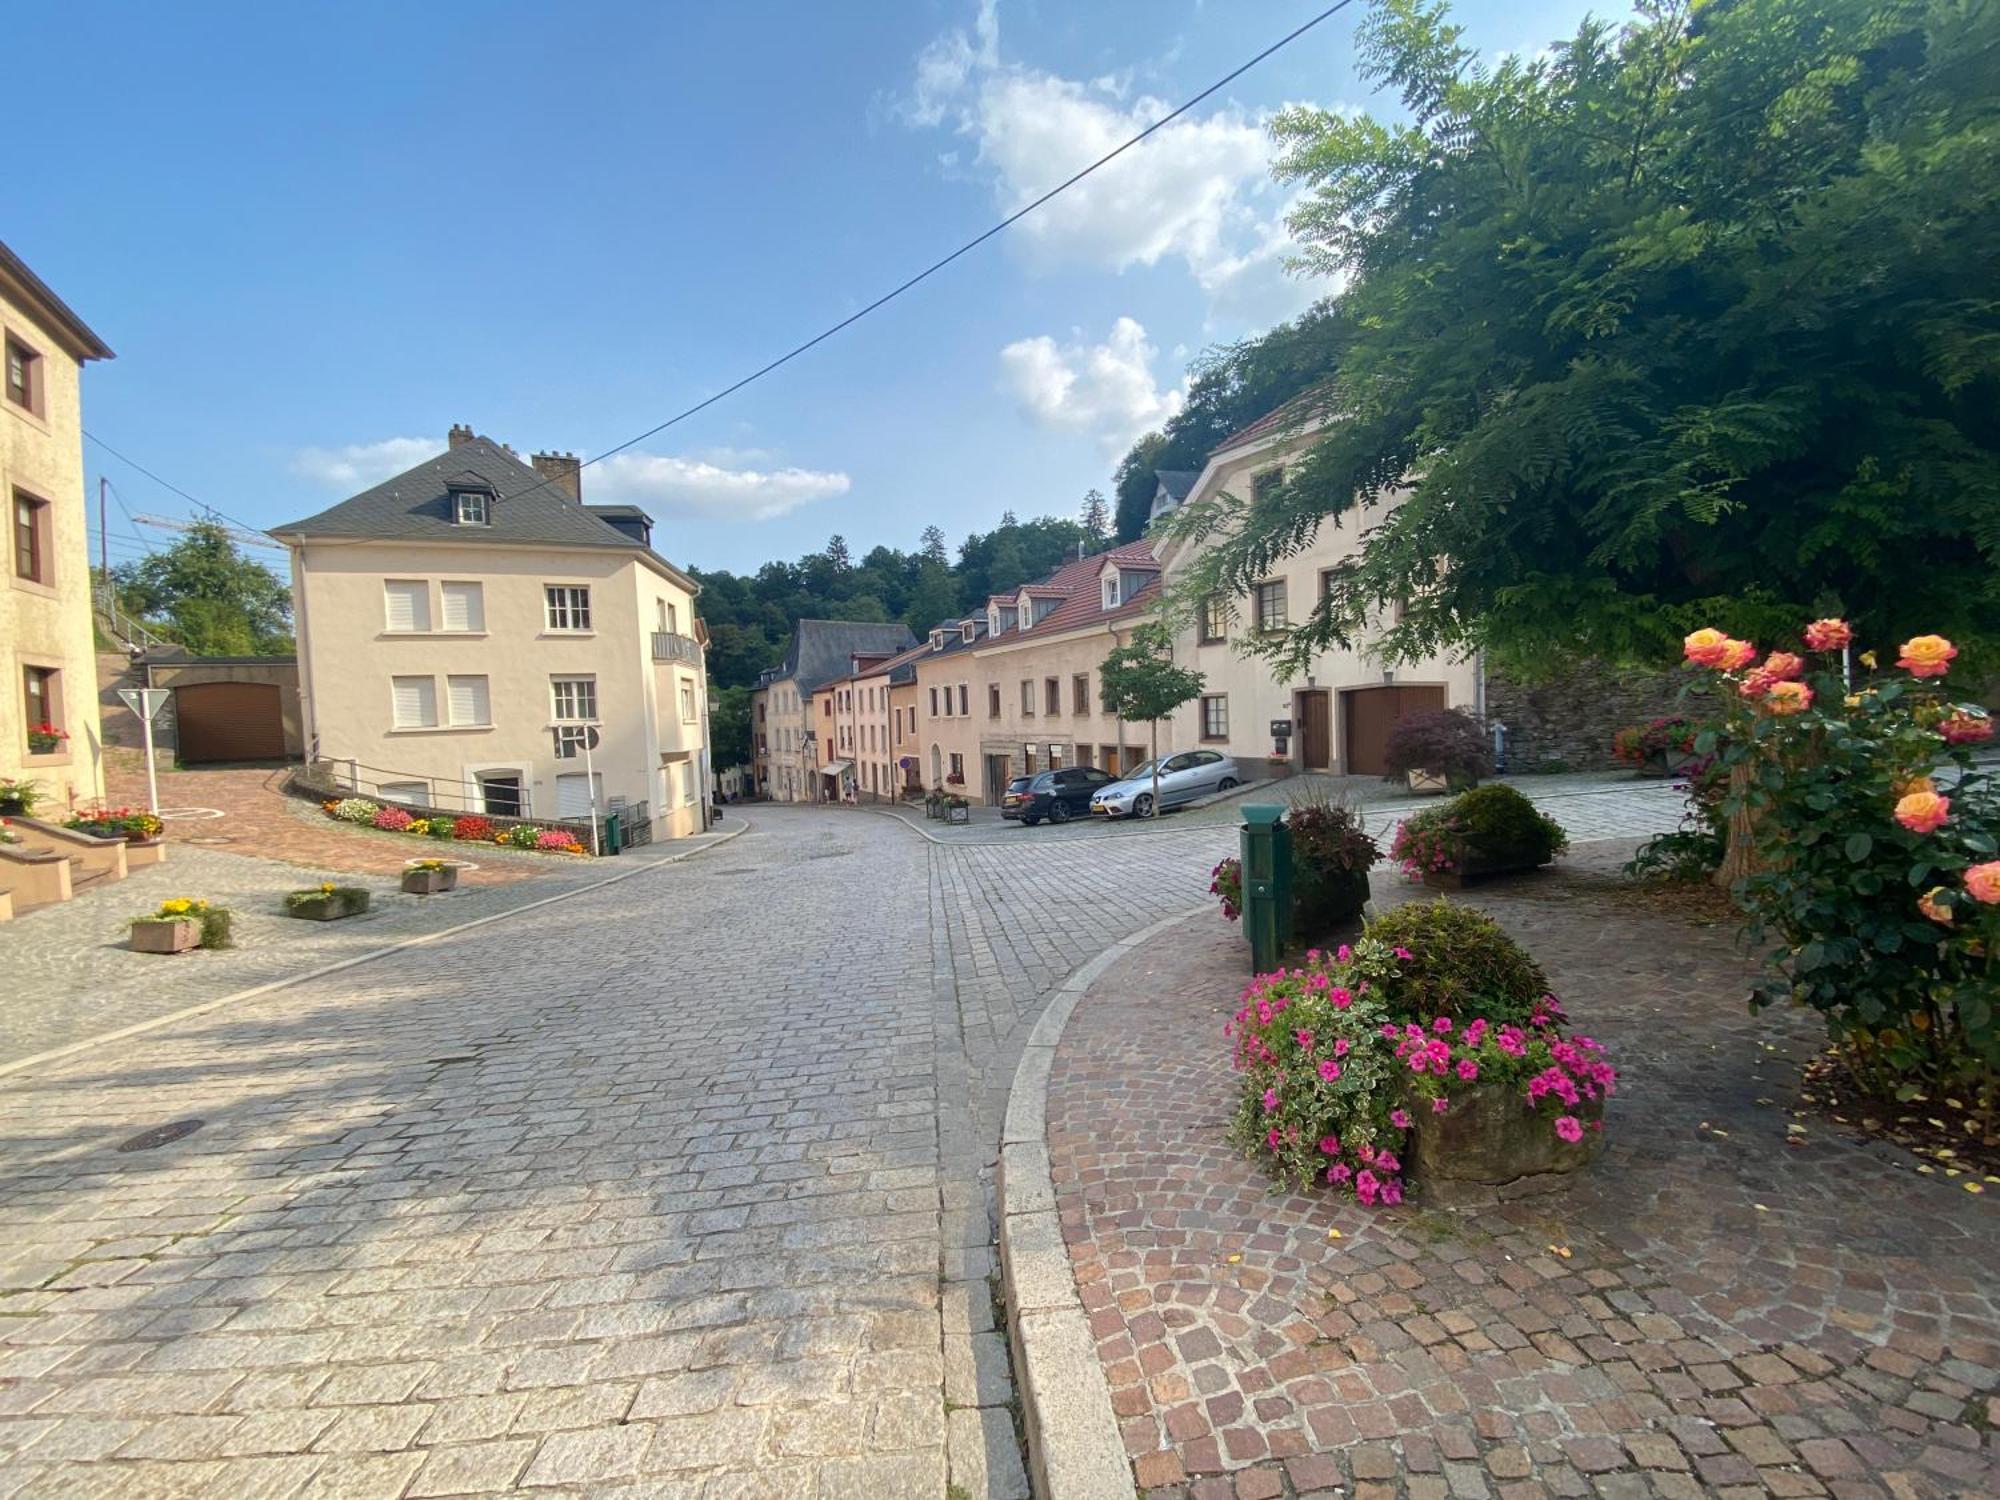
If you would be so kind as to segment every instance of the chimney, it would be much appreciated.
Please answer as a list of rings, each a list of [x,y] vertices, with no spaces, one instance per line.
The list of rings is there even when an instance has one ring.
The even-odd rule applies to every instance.
[[[454,424],[448,431],[448,449],[455,449],[472,441],[475,435],[473,431],[469,426],[462,424]]]
[[[581,502],[581,462],[573,453],[550,453],[535,453],[532,457],[532,466],[536,472],[552,482],[555,487],[567,495],[572,501]]]

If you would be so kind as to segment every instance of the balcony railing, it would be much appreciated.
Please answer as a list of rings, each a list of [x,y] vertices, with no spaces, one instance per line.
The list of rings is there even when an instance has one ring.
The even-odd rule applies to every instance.
[[[703,662],[703,649],[699,641],[693,637],[669,632],[652,632],[652,659],[657,662],[677,660],[698,666]]]

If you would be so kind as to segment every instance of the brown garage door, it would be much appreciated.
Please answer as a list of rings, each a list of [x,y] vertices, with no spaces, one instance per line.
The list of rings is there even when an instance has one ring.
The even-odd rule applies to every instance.
[[[1410,714],[1439,711],[1447,705],[1443,686],[1381,686],[1379,687],[1344,691],[1341,695],[1344,726],[1344,768],[1348,774],[1379,775],[1386,773],[1386,744],[1390,730],[1398,720]]]
[[[238,682],[218,682],[179,686],[174,689],[178,758],[183,764],[284,759],[285,749],[280,690],[276,685]]]

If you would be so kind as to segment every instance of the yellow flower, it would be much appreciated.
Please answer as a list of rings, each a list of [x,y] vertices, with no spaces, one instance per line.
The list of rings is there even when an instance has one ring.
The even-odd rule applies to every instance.
[[[1918,909],[1929,919],[1940,924],[1948,926],[1953,923],[1953,916],[1949,906],[1937,899],[1948,894],[1945,887],[1939,886],[1927,891],[1917,902]]]
[[[1872,650],[1862,652],[1858,659],[1861,665],[1870,670],[1876,669],[1878,665],[1878,659],[1876,653]]]
[[[324,895],[329,895],[333,893],[335,889],[334,883],[330,882],[322,882],[319,887],[320,892]]]
[[[182,898],[174,898],[163,901],[160,908],[161,914],[178,916],[187,913],[191,908],[192,904],[189,900]]]
[[[1957,653],[1955,646],[1946,638],[1936,635],[1924,635],[1909,639],[1902,644],[1898,665],[1919,679],[1942,676]]]
[[[1857,693],[1848,693],[1843,700],[1845,707],[1852,709],[1859,707],[1862,702],[1862,695]]]

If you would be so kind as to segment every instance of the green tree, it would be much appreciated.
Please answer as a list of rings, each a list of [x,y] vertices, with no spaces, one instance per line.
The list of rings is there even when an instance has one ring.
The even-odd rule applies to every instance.
[[[933,524],[925,527],[920,537],[920,551],[923,558],[941,565],[948,565],[949,559],[945,534],[941,528]]]
[[[1084,498],[1081,520],[1082,528],[1094,546],[1101,546],[1109,533],[1110,525],[1109,509],[1104,495],[1097,488],[1091,488]]]
[[[710,740],[711,763],[718,771],[752,763],[750,709],[750,688],[747,684],[712,689],[709,700]]]
[[[1149,620],[1135,629],[1130,643],[1110,651],[1099,668],[1103,707],[1124,722],[1145,722],[1151,725],[1152,790],[1148,810],[1149,816],[1157,817],[1159,810],[1159,721],[1202,694],[1204,679],[1198,671],[1176,665],[1172,659],[1172,635],[1166,624]]]
[[[1564,650],[1651,659],[1697,622],[1782,640],[1800,617],[1843,612],[1878,646],[1924,630],[1991,645],[2000,630],[2000,285],[2000,7],[1938,0],[1660,0],[1620,30],[1590,18],[1556,48],[1482,65],[1435,0],[1379,0],[1359,33],[1363,71],[1398,94],[1408,122],[1294,108],[1276,120],[1280,178],[1310,189],[1291,223],[1310,267],[1345,278],[1336,375],[1316,409],[1327,425],[1266,504],[1231,497],[1178,518],[1177,535],[1213,541],[1186,592],[1240,591],[1332,517],[1365,523],[1367,544],[1304,623],[1268,649],[1283,664],[1361,637],[1391,600],[1404,606],[1385,646],[1391,658],[1483,645],[1518,664]],[[1406,486],[1394,508],[1375,498]]]
[[[174,642],[199,656],[280,654],[292,651],[290,590],[271,570],[238,549],[221,522],[197,519],[170,547],[113,570],[122,605],[133,615],[159,624]]]

